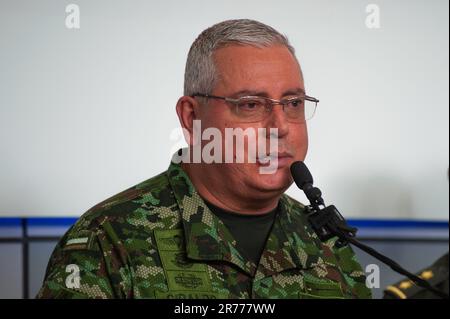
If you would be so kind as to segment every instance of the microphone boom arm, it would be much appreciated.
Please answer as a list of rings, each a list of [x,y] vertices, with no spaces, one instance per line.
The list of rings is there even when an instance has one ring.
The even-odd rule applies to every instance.
[[[356,238],[357,229],[348,225],[344,218],[334,205],[326,206],[322,198],[322,194],[319,188],[313,186],[313,179],[306,165],[302,162],[298,161],[291,165],[291,173],[296,184],[305,194],[310,202],[310,206],[307,207],[308,220],[321,241],[323,242],[337,236],[336,247],[343,247],[350,243],[389,266],[393,270],[407,277],[416,284],[434,293],[443,299],[449,299],[448,294],[435,288],[428,282],[422,278],[408,271],[396,262],[372,248],[360,242]]]

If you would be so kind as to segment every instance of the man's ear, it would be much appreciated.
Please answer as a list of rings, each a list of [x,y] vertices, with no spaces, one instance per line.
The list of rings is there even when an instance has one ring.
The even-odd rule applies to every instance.
[[[193,121],[198,119],[198,109],[199,105],[198,101],[194,98],[189,96],[183,96],[179,98],[176,107],[176,111],[182,128],[185,136],[186,141],[191,147],[193,144]]]

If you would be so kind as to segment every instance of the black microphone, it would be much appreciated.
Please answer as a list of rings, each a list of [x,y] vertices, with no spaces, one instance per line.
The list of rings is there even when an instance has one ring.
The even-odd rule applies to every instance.
[[[313,186],[313,178],[309,170],[305,164],[301,161],[295,161],[290,167],[291,174],[295,183],[300,189],[304,191],[304,192],[311,204],[314,208],[319,209],[318,205],[319,206],[324,204],[321,191],[317,188]]]
[[[321,196],[321,191],[317,188],[313,186],[313,178],[307,166],[302,161],[295,161],[290,168],[291,174],[296,185],[303,190],[311,205],[307,207],[306,211],[308,215],[308,220],[322,242],[334,237],[338,237],[336,244],[337,247],[342,247],[350,243],[356,246],[370,255],[376,258],[387,265],[395,271],[407,277],[420,286],[428,290],[445,299],[449,298],[448,294],[432,287],[427,281],[413,274],[405,269],[396,262],[372,248],[360,242],[355,238],[357,229],[349,226],[343,217],[334,205],[326,206]]]
[[[303,190],[304,187],[308,185],[312,185],[313,183],[313,178],[309,170],[304,163],[305,162],[299,161],[293,162],[290,168],[294,181],[299,188]]]
[[[313,186],[313,179],[311,174],[304,162],[296,161],[290,167],[291,173],[295,183],[299,188],[303,190],[311,205],[307,210],[308,214],[308,219],[312,227],[323,242],[333,237],[335,237],[338,232],[345,232],[348,237],[355,237],[357,230],[356,228],[350,227],[334,205],[326,207],[319,188]],[[343,236],[338,236],[339,238],[336,243],[337,247],[342,247],[347,244],[347,240]]]

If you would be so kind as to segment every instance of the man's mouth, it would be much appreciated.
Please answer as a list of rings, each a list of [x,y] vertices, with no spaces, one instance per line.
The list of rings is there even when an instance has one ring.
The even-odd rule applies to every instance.
[[[290,153],[286,152],[277,152],[279,153],[274,153],[266,155],[260,156],[257,159],[257,163],[262,166],[267,166],[276,161],[277,164],[279,168],[280,167],[288,165],[292,161],[293,157]]]

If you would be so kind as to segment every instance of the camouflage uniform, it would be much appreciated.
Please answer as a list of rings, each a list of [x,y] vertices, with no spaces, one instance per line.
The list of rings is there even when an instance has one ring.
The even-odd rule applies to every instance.
[[[37,298],[371,298],[370,290],[365,286],[365,276],[350,247],[336,249],[333,239],[322,244],[305,219],[304,206],[286,195],[281,196],[281,212],[277,215],[258,266],[247,260],[236,250],[236,242],[224,225],[208,208],[197,192],[181,166],[172,162],[167,171],[122,192],[93,207],[77,221],[59,242],[50,259],[43,286],[38,294]]]

